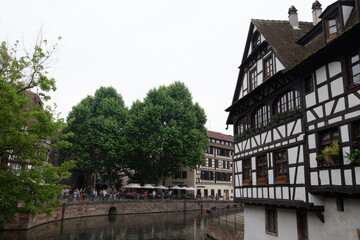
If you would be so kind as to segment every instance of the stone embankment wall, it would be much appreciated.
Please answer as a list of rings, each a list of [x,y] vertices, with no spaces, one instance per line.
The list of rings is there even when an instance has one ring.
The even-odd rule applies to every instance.
[[[44,214],[37,215],[33,218],[27,213],[20,213],[16,215],[14,219],[10,222],[5,223],[1,222],[0,225],[0,229],[7,230],[24,229],[28,229],[48,222],[81,217],[84,217],[113,214],[130,214],[151,213],[168,212],[201,210],[215,206],[221,208],[228,204],[232,204],[234,202],[222,201],[212,201],[190,200],[151,200],[147,201],[143,200],[116,200],[112,201],[81,201],[64,203],[53,211],[52,216],[48,216]]]

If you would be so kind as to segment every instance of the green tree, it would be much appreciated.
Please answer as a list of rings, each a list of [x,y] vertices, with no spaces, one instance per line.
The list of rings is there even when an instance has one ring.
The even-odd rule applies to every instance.
[[[180,82],[176,82],[168,86],[162,86],[157,89],[150,90],[143,102],[139,101],[134,102],[129,112],[129,116],[125,128],[126,143],[125,147],[126,151],[124,166],[124,170],[130,177],[143,183],[150,182],[162,184],[164,179],[179,171],[181,167],[187,166],[194,168],[199,165],[204,161],[204,150],[208,148],[209,142],[206,129],[204,126],[206,122],[206,116],[203,109],[197,103],[193,104],[191,94],[185,85]]]
[[[78,105],[74,106],[67,119],[68,126],[63,130],[63,137],[73,145],[65,151],[65,154],[75,160],[78,168],[85,171],[89,171],[99,173],[102,179],[107,182],[120,184],[121,180],[120,174],[123,149],[123,126],[125,122],[127,111],[121,95],[112,87],[101,87],[96,91],[94,96],[88,96],[79,103]]]
[[[64,186],[60,184],[61,180],[70,176],[68,170],[74,163],[68,162],[58,168],[47,162],[48,151],[51,146],[51,141],[61,129],[63,122],[54,118],[53,111],[48,107],[44,107],[44,102],[50,98],[46,93],[55,90],[55,79],[49,78],[46,69],[48,63],[57,45],[47,48],[47,41],[39,39],[32,52],[24,52],[21,57],[17,57],[18,42],[12,46],[3,41],[0,46],[0,158],[1,162],[0,169],[0,211],[5,220],[11,219],[17,211],[28,211],[33,215],[40,213],[51,213],[52,209],[61,202],[54,200]],[[30,91],[34,89],[40,93],[35,94]]]

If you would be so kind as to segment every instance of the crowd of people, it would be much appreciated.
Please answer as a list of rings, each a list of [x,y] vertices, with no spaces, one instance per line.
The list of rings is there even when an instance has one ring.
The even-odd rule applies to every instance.
[[[92,201],[97,200],[105,200],[128,199],[193,199],[195,195],[184,192],[179,191],[175,192],[171,190],[166,191],[153,189],[119,189],[119,190],[108,188],[101,188],[97,189],[93,188],[92,189],[86,188],[81,188],[67,189],[67,188],[62,190],[61,198],[70,201],[75,201],[88,200]]]

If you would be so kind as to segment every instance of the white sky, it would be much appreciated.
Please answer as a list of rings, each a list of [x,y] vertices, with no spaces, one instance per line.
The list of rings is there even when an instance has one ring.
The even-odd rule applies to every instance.
[[[143,99],[149,90],[160,85],[168,85],[175,81],[183,81],[192,94],[194,100],[204,108],[208,119],[206,126],[209,130],[232,134],[232,127],[225,131],[227,114],[224,110],[231,104],[250,22],[251,18],[258,19],[287,20],[289,6],[294,5],[298,9],[299,21],[312,21],[311,7],[314,0],[255,0],[251,1],[237,0],[106,0],[102,1],[88,0],[1,0],[0,41],[12,42],[23,39],[28,47],[32,46],[41,27],[43,27],[46,39],[53,43],[58,36],[62,36],[61,47],[55,57],[57,61],[51,74],[57,81],[57,91],[52,94],[52,99],[58,106],[57,110],[64,119],[72,108],[88,95],[92,95],[101,86],[113,86],[123,97],[128,108],[137,99]],[[320,0],[323,10],[335,0]]]

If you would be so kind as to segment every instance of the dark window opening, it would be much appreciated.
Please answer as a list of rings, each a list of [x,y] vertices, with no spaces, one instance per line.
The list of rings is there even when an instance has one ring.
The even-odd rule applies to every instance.
[[[311,75],[309,75],[304,78],[305,90],[305,94],[307,94],[314,91],[314,83],[313,76]]]
[[[288,165],[287,152],[286,150],[282,150],[284,151],[275,152],[275,165],[274,163],[275,169],[275,183],[287,183],[288,181]]]
[[[333,128],[320,132],[319,136],[320,142],[320,154],[325,158],[321,161],[318,160],[318,165],[321,166],[331,166],[340,165],[342,159],[341,155],[341,151],[339,148],[338,156],[334,155],[324,154],[323,151],[326,147],[330,147],[334,145],[336,141],[338,145],[339,144],[339,140],[340,138],[339,133],[337,128]]]
[[[337,198],[336,199],[337,211],[344,211],[344,199],[339,197]]]
[[[277,112],[280,113],[287,113],[295,111],[299,111],[300,107],[300,96],[299,91],[295,90],[285,93],[282,97],[281,97],[277,103]]]
[[[250,91],[254,90],[257,86],[257,75],[256,66],[255,69],[251,70],[250,73],[250,78],[249,76],[250,82]]]
[[[350,85],[351,83],[350,88],[354,86],[351,85],[354,84],[356,85],[360,83],[360,50],[355,51],[357,52],[352,53],[349,58],[349,69]]]
[[[257,109],[254,115],[254,127],[259,128],[265,127],[270,121],[270,108],[268,105],[264,105]]]
[[[269,78],[273,75],[274,71],[273,66],[273,60],[271,56],[265,60],[264,63],[264,80],[265,80]]]
[[[277,212],[276,208],[267,208],[265,209],[266,227],[266,232],[272,234],[276,234],[277,236]]]
[[[258,156],[256,159],[256,165],[257,183],[258,185],[267,184],[268,170],[267,163],[267,159],[266,155],[261,155],[263,156]]]
[[[297,210],[296,214],[297,216],[297,224],[298,236],[298,240],[308,240],[308,232],[307,215],[306,210]]]

